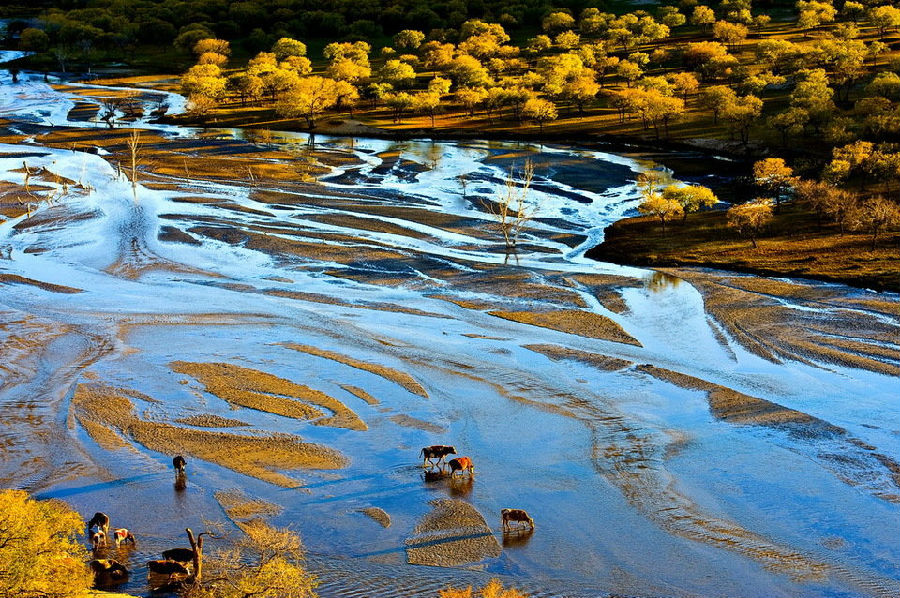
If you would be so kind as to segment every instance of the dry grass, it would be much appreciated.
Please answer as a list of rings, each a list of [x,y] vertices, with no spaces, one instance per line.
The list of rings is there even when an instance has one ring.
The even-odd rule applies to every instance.
[[[391,519],[390,515],[380,508],[376,507],[367,507],[358,511],[363,513],[378,523],[384,528],[390,527],[391,523]]]
[[[260,517],[268,517],[275,516],[281,513],[284,508],[279,505],[262,500],[249,497],[240,490],[217,491],[213,495],[225,511],[228,517],[233,520],[245,520]]]
[[[589,311],[573,310],[563,310],[542,312],[532,311],[496,311],[487,312],[491,315],[512,321],[550,329],[575,335],[640,346],[639,342],[624,331],[618,324],[603,316]]]
[[[314,423],[365,431],[367,426],[355,413],[338,400],[322,392],[258,370],[222,363],[195,363],[178,361],[170,364],[174,371],[192,376],[205,386],[208,392],[232,404],[296,419],[311,419],[323,417],[324,413],[311,405],[317,405],[333,412],[333,416],[321,419]]]
[[[339,353],[318,348],[313,346],[290,343],[283,343],[284,346],[293,350],[335,361],[351,367],[372,373],[401,386],[413,394],[428,398],[428,394],[424,387],[416,381],[413,377],[406,373],[383,365],[359,360]]]
[[[176,419],[176,423],[198,427],[213,428],[228,428],[249,426],[249,424],[237,419],[226,418],[213,414],[196,414],[188,417]]]
[[[112,428],[147,448],[165,454],[182,454],[213,463],[240,473],[283,487],[292,488],[302,486],[299,481],[281,472],[305,469],[337,469],[346,466],[347,460],[337,451],[320,445],[302,442],[299,437],[285,434],[274,434],[266,436],[251,436],[184,428],[164,423],[144,420],[137,416],[134,405],[121,389],[96,383],[77,385],[72,402],[72,406],[79,421],[89,421]]]

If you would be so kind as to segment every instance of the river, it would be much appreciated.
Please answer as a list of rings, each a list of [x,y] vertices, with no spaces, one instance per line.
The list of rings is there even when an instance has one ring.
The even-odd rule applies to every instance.
[[[77,103],[100,103],[82,84],[51,86],[27,72],[16,85],[0,70],[0,118],[6,122],[0,150],[0,186],[8,204],[31,184],[35,209],[0,223],[0,377],[0,477],[5,485],[65,500],[87,517],[100,509],[137,535],[137,547],[115,554],[134,571],[125,591],[147,594],[144,560],[183,542],[183,528],[240,519],[226,508],[236,494],[266,502],[268,521],[300,532],[323,595],[432,596],[445,585],[480,585],[493,576],[538,596],[900,596],[900,383],[900,297],[820,282],[763,278],[696,269],[659,272],[590,261],[582,254],[601,240],[603,228],[637,206],[636,175],[653,162],[594,149],[480,141],[445,142],[334,138],[294,133],[199,130],[136,121],[144,131],[139,183],[116,171],[121,154],[72,150],[122,142],[102,121],[70,120]],[[507,252],[486,205],[505,190],[510,167],[519,175],[527,160],[536,172],[528,200],[536,209],[514,253]],[[471,481],[425,475],[418,450],[430,444],[451,444],[477,464]],[[474,522],[433,533],[437,499],[461,500],[472,509]],[[334,458],[328,466],[308,467],[278,446],[300,437]],[[498,515],[502,507],[525,508],[537,522],[534,533],[502,534]],[[173,488],[172,452],[188,456],[188,485]],[[237,436],[268,439],[262,453],[233,447]],[[315,183],[296,180],[310,160],[320,165]],[[308,420],[290,411],[303,401],[320,409]],[[391,517],[387,528],[362,511],[375,507]],[[147,111],[160,94],[146,93]]]

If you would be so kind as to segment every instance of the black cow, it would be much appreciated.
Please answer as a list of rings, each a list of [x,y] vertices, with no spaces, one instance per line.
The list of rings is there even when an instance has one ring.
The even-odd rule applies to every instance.
[[[509,522],[518,522],[527,523],[532,531],[534,528],[534,523],[532,519],[525,510],[519,509],[505,508],[501,510],[502,527],[504,531],[510,531],[511,527]]]
[[[174,457],[172,463],[177,475],[182,475],[185,473],[186,461],[183,456],[179,455]]]
[[[420,454],[423,458],[423,466],[432,466],[432,467],[441,463],[447,455],[456,454],[455,447],[443,445],[432,445],[421,449]],[[431,460],[436,458],[439,460],[436,464]]]
[[[174,561],[181,563],[189,563],[193,561],[194,555],[194,551],[189,548],[175,548],[166,550],[161,553],[164,559]]]
[[[154,574],[171,576],[178,575],[188,575],[189,573],[186,567],[182,564],[172,560],[156,560],[152,561],[148,561],[147,566],[149,571]]]

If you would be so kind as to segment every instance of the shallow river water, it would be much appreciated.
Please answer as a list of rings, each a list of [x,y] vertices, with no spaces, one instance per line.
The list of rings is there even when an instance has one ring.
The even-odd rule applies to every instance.
[[[691,270],[659,272],[590,261],[582,254],[601,240],[603,228],[636,207],[635,176],[653,163],[597,150],[498,142],[431,142],[317,137],[312,149],[305,134],[191,130],[140,123],[147,150],[136,187],[118,172],[111,154],[71,150],[58,136],[69,134],[97,140],[106,123],[68,120],[76,101],[98,102],[26,74],[18,85],[0,70],[0,116],[11,141],[0,146],[0,191],[32,185],[59,197],[0,224],[0,479],[3,485],[65,500],[87,517],[99,509],[137,535],[137,548],[115,554],[135,571],[125,590],[147,594],[144,560],[184,541],[183,529],[229,519],[216,493],[234,491],[275,505],[266,518],[301,533],[323,596],[433,596],[446,585],[480,585],[493,576],[538,596],[900,596],[900,343],[900,298],[837,285]],[[333,468],[295,467],[276,454],[258,476],[201,446],[163,435],[162,426],[177,426],[177,434],[208,433],[281,439],[297,436],[344,456]],[[514,254],[508,254],[486,205],[504,190],[508,169],[520,171],[527,159],[536,167],[529,200],[536,208]],[[430,444],[451,444],[476,463],[473,479],[426,476],[418,453]],[[351,415],[340,421],[281,415],[265,401],[303,399],[298,386],[325,394]],[[465,501],[487,524],[450,527],[435,536],[424,531],[436,498]],[[81,402],[88,388],[113,389],[135,407],[132,414],[97,415],[104,405]],[[330,172],[307,184],[265,173],[312,159],[329,165]],[[499,513],[502,507],[524,508],[536,519],[534,533],[502,534]],[[188,453],[188,485],[173,487],[172,452]],[[207,375],[220,363],[241,366],[237,377]],[[391,518],[387,528],[361,511],[377,507]],[[210,415],[234,420],[220,428],[207,428]]]

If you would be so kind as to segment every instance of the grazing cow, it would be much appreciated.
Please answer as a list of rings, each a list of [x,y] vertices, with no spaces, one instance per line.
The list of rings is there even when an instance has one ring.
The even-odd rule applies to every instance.
[[[101,512],[97,512],[88,522],[87,526],[89,530],[97,526],[104,534],[108,533],[110,522],[109,517],[105,514]]]
[[[463,473],[467,473],[470,475],[474,475],[474,465],[471,459],[465,456],[452,459],[448,462],[451,470],[450,476],[454,476],[457,471],[461,471]]]
[[[92,545],[93,550],[97,550],[101,547],[107,547],[107,537],[105,532],[97,526],[93,526],[89,531],[89,538]]]
[[[188,575],[189,573],[186,567],[182,564],[172,560],[156,560],[147,562],[148,569],[151,573],[159,575],[166,575],[170,576],[179,575]]]
[[[179,456],[174,457],[172,463],[177,475],[182,475],[185,473],[186,461],[181,455],[177,455]]]
[[[113,535],[112,535],[116,548],[119,548],[122,543],[127,543],[129,542],[133,545],[135,545],[135,538],[133,534],[128,529],[124,528],[118,528],[113,530]]]
[[[519,509],[505,508],[501,510],[502,527],[504,531],[510,531],[511,527],[509,522],[518,522],[527,523],[532,531],[534,528],[534,523],[532,519],[525,510]]]
[[[429,465],[433,466],[437,465],[431,460],[437,458],[438,460],[437,464],[441,463],[447,455],[456,454],[455,447],[443,445],[432,445],[421,449],[420,453],[423,457],[423,466]]]
[[[193,561],[194,555],[194,551],[189,548],[175,548],[166,550],[161,553],[164,559],[174,561],[181,563],[189,563]]]

